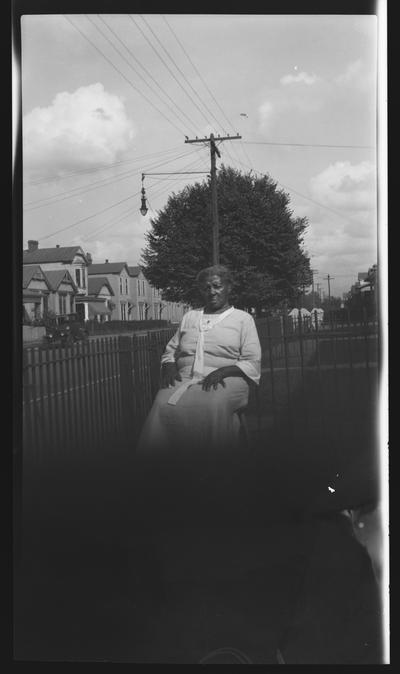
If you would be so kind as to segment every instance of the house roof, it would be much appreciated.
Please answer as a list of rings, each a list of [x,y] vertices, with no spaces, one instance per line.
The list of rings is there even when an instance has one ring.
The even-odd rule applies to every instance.
[[[29,265],[23,266],[23,271],[22,285],[23,289],[27,288],[34,275],[39,272],[43,275],[43,279],[48,286],[49,286],[48,280],[46,278],[43,271],[39,264]]]
[[[110,292],[111,295],[114,295],[112,288],[107,278],[107,277],[96,276],[92,278],[88,277],[88,294],[95,296],[100,292],[103,286],[106,286]]]
[[[129,275],[132,277],[136,277],[140,274],[141,270],[141,268],[137,266],[128,266]]]
[[[71,247],[64,247],[44,248],[31,251],[25,250],[23,253],[23,264],[39,264],[55,262],[61,262],[68,263],[72,262],[74,258],[77,254],[81,254],[87,262],[85,254],[80,246],[73,246]]]
[[[62,282],[69,283],[73,286],[74,290],[77,290],[77,287],[68,271],[64,269],[59,269],[55,270],[48,270],[42,271],[47,279],[49,286],[51,290],[56,291],[59,287]]]
[[[124,268],[129,272],[126,262],[106,262],[108,263],[92,264],[88,267],[88,275],[120,274]]]

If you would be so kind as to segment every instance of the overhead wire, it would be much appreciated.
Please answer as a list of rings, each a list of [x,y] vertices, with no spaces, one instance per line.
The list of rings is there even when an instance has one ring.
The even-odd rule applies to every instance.
[[[122,39],[111,27],[102,16],[98,14],[99,19],[102,21],[121,43],[135,61],[143,70],[146,74],[172,103],[189,122],[189,124],[192,124],[192,121],[188,115],[179,107],[177,103],[168,93],[162,86],[153,76],[149,71],[139,60],[132,51],[125,43]]]
[[[166,19],[164,15],[161,15],[169,29],[172,34],[181,48],[192,66],[195,70],[196,74],[201,77],[199,73],[196,69],[186,50],[173,29],[169,23]],[[188,82],[192,89],[196,94],[199,98],[207,111],[215,121],[218,127],[221,127],[225,134],[224,125],[217,119],[212,111],[208,106],[201,98],[196,90],[192,86],[189,82]]]
[[[69,17],[64,14],[64,18],[69,21],[69,22],[103,57],[128,83],[137,93],[141,96],[169,122],[180,134],[185,135],[179,127],[165,115],[166,114],[157,107],[141,90],[137,88],[127,76],[116,66],[112,60],[108,58],[94,42],[77,26],[73,23]]]
[[[208,125],[209,121],[202,110],[194,100],[190,94],[181,83],[177,78],[169,66],[162,57],[144,32],[140,26],[130,14],[128,15],[131,20],[136,26],[148,43],[169,72],[173,78],[198,110],[205,120]],[[147,22],[141,17],[143,21],[147,24]],[[150,26],[150,31],[154,34],[151,28]],[[158,39],[156,35],[156,39]]]
[[[161,15],[164,21],[175,38],[188,60],[197,75],[200,79],[208,93],[222,114],[228,124],[231,128],[234,133],[236,131],[232,123],[227,116],[203,77],[191,58],[180,39],[178,37],[176,33],[164,15]],[[248,160],[250,164],[252,163],[245,149],[246,148],[241,147],[245,157]],[[210,113],[217,122],[217,124],[220,124],[216,118],[210,110]],[[225,135],[227,135],[227,133],[223,128],[224,125],[220,125],[224,131]],[[236,150],[234,145],[234,154],[236,154]],[[242,146],[242,141],[240,141],[240,145]],[[203,102],[204,106],[206,104]]]
[[[364,145],[348,145],[326,144],[317,144],[295,143],[282,142],[262,141],[242,141],[246,145],[260,145],[283,146],[313,148],[319,147],[322,148],[354,149],[375,149],[374,146]]]
[[[115,50],[128,65],[144,83],[160,100],[178,119],[180,123],[184,125],[187,124],[169,104],[163,100],[158,92],[154,90],[154,89],[141,74],[128,60],[124,55],[115,45],[111,40],[89,15],[85,15],[88,19],[106,40]],[[129,52],[134,59],[137,60],[129,49],[119,37],[115,31],[103,20],[101,16],[97,15],[99,18],[116,37],[119,41]],[[189,117],[183,112],[180,109],[169,95],[168,97],[179,111],[186,117],[190,125],[192,122]],[[156,83],[159,89],[163,91],[158,83]]]
[[[196,66],[190,57],[185,48],[170,25],[166,19],[164,15],[161,15],[167,25],[171,31],[174,35],[195,71],[200,79],[222,114],[230,127],[234,132],[234,128],[229,120],[210,89]],[[223,132],[226,134],[226,131]]]
[[[84,186],[79,186],[58,194],[34,201],[24,205],[24,209],[28,212],[44,207],[75,196],[79,196],[102,186],[107,185],[124,180],[138,173],[137,167],[135,168],[110,178],[104,178]],[[193,154],[193,151],[182,154],[160,163],[147,165],[146,169],[157,168],[182,158]],[[27,205],[31,205],[30,209]]]
[[[168,154],[175,151],[182,146],[180,144],[166,150],[151,153],[130,159],[122,160],[106,164],[102,164],[96,167],[79,169],[62,175],[58,175],[31,181],[24,182],[24,185],[36,185],[55,181],[71,177],[75,177],[77,175],[97,172],[129,163],[136,162],[149,157]]]
[[[303,198],[309,201],[322,208],[332,212],[339,217],[350,222],[352,224],[356,224],[358,225],[363,224],[358,221],[348,217],[332,208],[314,200],[311,198],[284,184],[280,181],[277,181],[284,189],[294,193]],[[258,174],[262,177],[265,177],[266,174],[245,165],[241,162],[239,162],[243,167],[248,169]]]
[[[101,233],[107,229],[111,226],[122,220],[132,214],[136,213],[136,208],[129,207],[123,214],[120,214],[111,220],[106,223],[102,223],[101,227],[89,233],[89,234],[85,240],[90,240],[90,237],[99,233]],[[159,196],[169,188],[163,185],[159,191],[161,193],[157,194],[158,190],[154,191],[152,196]],[[194,161],[182,168],[188,168],[193,166],[197,163],[198,159],[197,157]],[[139,190],[131,197],[135,197],[139,195],[141,190]],[[156,185],[163,179],[159,179],[155,181],[154,185]],[[197,147],[196,149],[197,153],[198,151]]]

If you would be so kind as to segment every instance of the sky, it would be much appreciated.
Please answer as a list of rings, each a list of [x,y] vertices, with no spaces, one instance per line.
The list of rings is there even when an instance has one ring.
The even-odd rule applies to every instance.
[[[22,57],[21,78],[23,122],[23,243],[38,239],[40,247],[80,245],[96,262],[121,261],[137,266],[151,221],[166,204],[169,195],[206,178],[210,168],[209,145],[185,143],[185,138],[208,137],[210,133],[242,137],[221,142],[217,167],[223,164],[257,175],[268,174],[289,196],[294,216],[306,217],[309,224],[303,241],[320,290],[327,294],[329,274],[331,294],[338,296],[349,290],[359,274],[376,263],[379,230],[377,200],[379,169],[376,132],[380,102],[376,87],[382,74],[378,67],[378,17],[371,15],[87,14],[24,15],[21,20]],[[143,172],[149,211],[145,217],[139,213]]]

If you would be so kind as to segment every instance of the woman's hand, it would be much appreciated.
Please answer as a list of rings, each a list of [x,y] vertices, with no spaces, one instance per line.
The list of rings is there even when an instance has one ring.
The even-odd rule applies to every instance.
[[[208,391],[213,387],[215,391],[220,383],[223,387],[227,387],[224,381],[224,378],[226,375],[224,368],[220,368],[215,370],[209,374],[205,377],[202,383],[202,390]]]
[[[175,380],[182,381],[181,375],[179,373],[175,362],[167,362],[162,365],[161,372],[161,388],[167,388],[175,385]]]
[[[215,391],[220,383],[225,389],[226,385],[223,378],[230,377],[241,377],[246,380],[247,380],[246,376],[243,372],[238,366],[234,365],[229,365],[217,369],[213,371],[208,375],[204,379],[202,383],[202,389],[208,391],[213,387]]]

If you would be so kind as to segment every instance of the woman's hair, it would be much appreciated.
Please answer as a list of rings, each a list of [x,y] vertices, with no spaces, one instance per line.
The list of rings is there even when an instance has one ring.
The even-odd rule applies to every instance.
[[[224,283],[233,284],[233,279],[232,274],[226,266],[222,265],[212,265],[214,266],[207,267],[203,269],[197,274],[196,279],[196,283],[200,284],[209,277],[214,275],[218,275]]]

